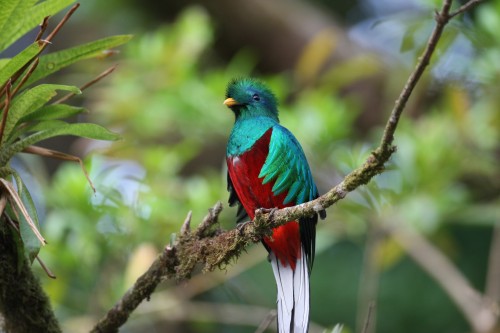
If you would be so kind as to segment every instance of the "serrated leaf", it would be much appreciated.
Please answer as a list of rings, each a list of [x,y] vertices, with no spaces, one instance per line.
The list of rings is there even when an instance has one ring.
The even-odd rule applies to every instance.
[[[8,61],[0,70],[0,86],[4,85],[16,72],[22,68],[39,53],[43,45],[36,42],[26,48]]]
[[[26,219],[21,213],[20,217],[19,226],[21,236],[24,246],[24,251],[28,256],[30,262],[33,262],[40,250],[41,244],[39,240],[35,235]],[[31,196],[26,186],[19,175],[15,171],[13,174],[16,183],[17,191],[21,200],[24,205],[36,228],[39,228],[39,221],[37,211]]]
[[[2,141],[5,142],[12,138],[9,136],[22,117],[25,117],[36,111],[43,106],[56,95],[58,89],[59,90],[69,91],[75,93],[81,93],[77,87],[64,85],[46,84],[42,84],[25,91],[18,97],[13,100],[5,126],[4,135]]]
[[[60,51],[48,54],[40,57],[40,61],[36,69],[26,84],[30,84],[80,60],[103,56],[105,51],[123,44],[130,40],[132,36],[130,35],[118,35],[105,38]]]
[[[60,119],[64,119],[76,115],[85,111],[85,108],[72,106],[65,104],[51,104],[40,108],[37,110],[27,115],[22,117],[18,122],[34,121],[49,120]]]
[[[8,47],[18,39],[41,23],[45,16],[53,16],[75,1],[73,0],[46,0],[35,5],[37,0],[22,1],[2,0],[0,4],[3,12],[4,3],[17,2],[21,4],[10,14],[8,21],[2,26],[0,22],[0,51],[5,49]]]
[[[71,135],[93,139],[110,141],[119,139],[119,135],[110,131],[103,127],[98,125],[89,123],[69,124],[63,123],[66,124],[55,128],[45,130],[35,133],[12,144],[0,148],[0,165],[5,165],[15,154],[20,152],[26,148],[40,141],[50,138],[63,135]]]

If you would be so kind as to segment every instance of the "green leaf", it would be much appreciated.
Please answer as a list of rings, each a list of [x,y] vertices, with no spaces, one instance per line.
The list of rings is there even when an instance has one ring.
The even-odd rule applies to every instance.
[[[19,0],[2,0],[0,3],[1,7],[2,5],[2,9],[0,12],[0,32],[4,27],[13,13],[16,9],[20,2]]]
[[[22,21],[22,16],[28,9],[28,8],[36,3],[36,0],[1,0],[0,3],[0,45],[5,44],[4,40],[9,39],[12,32],[12,28],[18,26]],[[0,47],[0,51],[4,49],[6,47]]]
[[[104,51],[123,44],[130,40],[132,36],[130,35],[119,35],[105,38],[60,51],[48,54],[40,57],[40,61],[36,69],[26,84],[32,83],[80,60],[92,58],[101,56],[105,56]]]
[[[40,108],[37,110],[29,114],[22,117],[18,122],[35,121],[47,120],[62,119],[67,118],[78,114],[83,112],[87,109],[80,107],[76,107],[65,104],[51,104]]]
[[[415,42],[414,37],[415,31],[411,31],[409,28],[408,30],[404,35],[400,46],[400,50],[398,50],[402,53],[412,50],[414,48]]]
[[[0,8],[2,8],[2,15],[0,15],[0,51],[5,49],[8,47],[18,39],[41,23],[46,16],[53,16],[75,1],[73,0],[47,0],[35,5],[37,0],[20,1],[6,0],[0,0]],[[8,13],[3,13],[5,4],[10,5],[15,2],[19,3],[18,6]],[[2,19],[4,15],[9,16],[2,26]]]
[[[24,123],[23,126],[17,126],[13,131],[8,141],[4,142],[4,145],[10,145],[21,137],[26,135],[28,133],[33,133],[38,132],[42,130],[46,130],[56,128],[60,126],[64,126],[68,123],[61,120],[45,120],[40,122],[28,123]]]
[[[53,137],[64,135],[71,135],[93,139],[102,140],[116,140],[121,137],[117,134],[112,132],[101,126],[95,124],[87,123],[70,124],[64,123],[57,127],[41,131],[33,134],[10,145],[5,145],[0,150],[0,166],[6,164],[15,154],[20,152],[27,147],[43,140]]]
[[[39,251],[41,247],[41,244],[39,240],[36,236],[23,214],[19,214],[20,221],[19,222],[19,227],[24,247],[25,252],[28,256],[30,262],[33,262]],[[33,201],[31,195],[26,186],[17,172],[13,171],[13,176],[15,180],[18,194],[23,204],[36,227],[39,229],[39,221],[37,212]]]
[[[11,138],[10,135],[12,131],[19,122],[22,117],[25,117],[30,115],[42,107],[51,99],[55,96],[58,90],[63,90],[78,94],[82,92],[77,87],[64,85],[46,84],[42,84],[23,92],[19,97],[15,98],[9,112],[4,131],[4,136],[1,141],[4,142]]]
[[[18,217],[22,222],[23,218],[25,223],[29,227],[31,231],[36,237],[40,243],[40,244],[44,245],[46,242],[38,229],[38,227],[33,220],[31,216],[23,202],[20,196],[20,192],[14,188],[12,183],[0,177],[0,183],[1,185],[9,196],[11,200],[12,205],[11,206],[17,218]],[[11,169],[10,173],[15,177],[15,171]]]
[[[36,42],[29,46],[12,58],[0,69],[0,86],[4,84],[20,69],[32,60],[40,51],[43,45]]]
[[[66,126],[67,124],[68,123],[61,120],[49,120],[45,121],[37,122],[22,129],[21,128],[18,137],[22,135],[24,133],[33,133],[42,131],[55,129],[62,126]]]
[[[407,25],[407,27],[402,39],[399,52],[404,53],[412,50],[415,48],[415,44],[419,42],[418,38],[418,34],[422,28],[427,21],[415,21],[411,20]]]
[[[8,58],[2,58],[4,59],[0,59],[0,70],[12,59]]]

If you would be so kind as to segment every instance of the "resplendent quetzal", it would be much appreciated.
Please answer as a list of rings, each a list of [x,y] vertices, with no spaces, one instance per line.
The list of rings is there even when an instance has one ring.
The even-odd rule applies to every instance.
[[[272,92],[262,82],[252,79],[245,78],[234,80],[229,83],[224,104],[235,113],[235,121],[227,146],[227,153],[229,205],[238,204],[238,223],[249,217],[254,218],[256,209],[263,208],[269,209],[287,207],[306,202],[318,197],[318,191],[314,182],[305,156],[299,143],[290,131],[279,124],[277,102]],[[290,222],[274,229],[272,237],[265,237],[262,242],[268,251],[277,286],[278,328],[280,333],[288,332],[301,333],[308,331],[309,319],[309,277],[314,260],[316,225],[319,216],[316,215]],[[322,219],[326,216],[325,211],[320,211]]]

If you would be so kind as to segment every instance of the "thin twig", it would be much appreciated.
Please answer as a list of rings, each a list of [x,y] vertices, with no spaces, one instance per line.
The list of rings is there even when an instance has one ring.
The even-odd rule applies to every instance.
[[[6,124],[9,111],[10,107],[11,93],[12,83],[11,85],[11,81],[9,78],[5,87],[6,97],[4,102],[5,104],[3,108],[2,118],[0,126],[0,144],[3,140],[3,137]]]
[[[269,326],[270,326],[277,316],[277,311],[272,309],[260,324],[256,330],[255,333],[264,333]]]
[[[183,224],[180,231],[181,235],[184,235],[190,233],[190,225],[192,217],[192,211],[189,211]]]
[[[361,333],[367,333],[372,319],[372,314],[375,308],[375,301],[371,301],[368,306],[368,308],[364,324],[363,329]]]
[[[2,216],[4,212],[5,208],[7,204],[7,197],[4,191],[0,196],[0,216]]]
[[[362,270],[360,275],[358,291],[358,307],[356,325],[356,331],[364,333],[371,333],[375,332],[376,313],[372,308],[375,304],[379,288],[380,270],[381,269],[377,259],[379,258],[380,250],[386,237],[374,219],[369,220],[362,265]]]
[[[79,163],[83,173],[87,180],[94,193],[96,193],[96,190],[84,165],[82,159],[76,156],[57,151],[42,147],[31,145],[33,146],[29,146],[22,150],[23,153],[27,153],[36,155],[44,157],[52,158],[65,161],[70,161],[74,162]]]
[[[12,90],[11,96],[14,96],[21,88],[32,74],[37,67],[39,63],[39,58],[37,57],[31,64],[26,73],[22,78],[18,85]]]
[[[110,74],[116,69],[117,65],[113,65],[113,66],[109,68],[100,74],[95,78],[80,87],[80,91],[83,91],[94,84],[98,82]],[[77,94],[74,93],[70,93],[52,103],[54,104],[59,104],[64,102]]]
[[[0,183],[3,187],[9,194],[7,198],[12,208],[12,210],[16,216],[17,220],[20,220],[20,215],[19,217],[18,211],[24,218],[28,224],[30,228],[38,239],[42,245],[48,244],[41,234],[33,220],[29,214],[18,193],[12,184],[8,181],[0,177]]]
[[[497,222],[497,225],[493,229],[489,255],[488,269],[487,274],[485,292],[486,296],[500,305],[500,222]]]
[[[62,28],[64,25],[78,8],[80,5],[79,3],[75,3],[77,4],[73,5],[54,29],[43,41],[50,43],[52,40]]]
[[[209,209],[209,214],[207,214],[201,223],[198,227],[195,232],[196,237],[202,238],[208,235],[206,234],[217,221],[218,216],[222,210],[222,204],[219,200],[214,207]]]
[[[484,0],[471,0],[469,1],[460,7],[456,10],[450,13],[448,17],[451,19],[458,15],[463,13],[469,10],[473,7],[477,5],[483,1]]]
[[[7,214],[4,215],[7,221],[12,228],[20,235],[20,232],[19,227],[13,219]],[[3,195],[2,199],[5,198]],[[6,200],[5,202],[7,202]],[[2,203],[3,205],[3,202]]]
[[[436,13],[436,25],[426,44],[425,50],[419,59],[414,70],[408,79],[392,110],[380,144],[382,151],[389,151],[393,150],[392,143],[394,139],[393,135],[398,124],[400,117],[413,90],[430,62],[431,57],[442,34],[443,30],[449,19],[449,11],[453,0],[445,0],[440,12]]]
[[[40,256],[36,255],[35,258],[38,262],[46,274],[49,278],[56,279],[56,277],[51,271],[39,257]],[[20,238],[21,236],[19,228],[18,223],[14,222],[11,217],[7,214],[4,215],[4,216],[13,229],[16,230],[16,231]],[[2,212],[5,207],[7,200],[5,196],[3,195],[0,199],[0,212],[1,210]]]
[[[36,259],[42,268],[49,278],[56,279],[56,275],[52,273],[52,272],[45,264],[38,255],[36,255]]]
[[[40,41],[48,26],[49,16],[46,16],[43,20],[41,24],[40,25],[40,29],[35,39],[36,42]]]

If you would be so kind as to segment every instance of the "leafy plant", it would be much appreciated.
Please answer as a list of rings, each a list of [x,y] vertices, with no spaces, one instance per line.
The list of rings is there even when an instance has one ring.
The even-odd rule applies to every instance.
[[[0,122],[0,186],[2,190],[0,196],[0,211],[3,223],[8,223],[16,232],[12,233],[16,239],[20,261],[24,255],[33,263],[40,249],[46,242],[39,230],[39,218],[29,190],[18,171],[10,166],[12,158],[17,154],[22,152],[82,163],[78,157],[36,146],[40,141],[58,136],[69,135],[101,140],[116,140],[119,136],[96,124],[90,123],[69,123],[66,119],[84,111],[83,108],[72,106],[64,103],[68,98],[81,93],[81,89],[73,85],[50,84],[36,84],[40,80],[57,71],[83,59],[96,58],[109,53],[108,49],[121,45],[131,38],[127,35],[115,36],[102,39],[59,51],[45,54],[44,51],[78,7],[79,3],[73,6],[54,29],[46,35],[49,17],[54,15],[73,2],[66,0],[48,0],[41,2],[30,0],[0,0],[0,54],[15,43],[23,35],[41,23],[38,34],[34,41],[11,58],[0,58],[0,107],[2,114]],[[109,73],[108,71],[82,88],[85,88]],[[63,98],[53,100],[59,93],[67,93]]]

